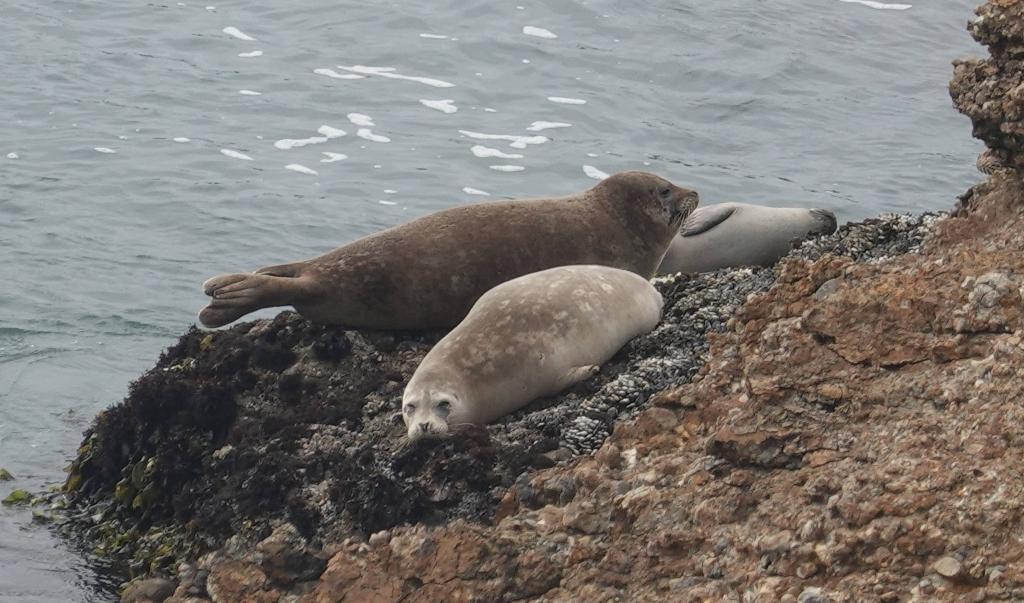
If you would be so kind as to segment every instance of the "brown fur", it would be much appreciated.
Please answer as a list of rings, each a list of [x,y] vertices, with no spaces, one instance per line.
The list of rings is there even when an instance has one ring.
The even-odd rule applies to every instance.
[[[206,327],[220,326],[262,307],[290,305],[311,321],[357,328],[400,329],[450,328],[458,323],[481,295],[498,284],[529,273],[569,264],[598,264],[624,269],[651,278],[681,223],[697,203],[696,192],[677,187],[659,177],[641,171],[616,174],[583,193],[560,198],[483,203],[440,211],[352,242],[311,260],[261,269],[255,274],[225,275],[208,280],[203,290],[214,298],[198,317]],[[666,199],[658,193],[669,188]]]

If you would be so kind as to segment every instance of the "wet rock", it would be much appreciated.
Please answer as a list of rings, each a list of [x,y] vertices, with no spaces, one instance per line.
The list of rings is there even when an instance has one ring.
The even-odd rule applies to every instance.
[[[147,579],[131,581],[121,594],[121,599],[122,603],[162,603],[168,599],[174,592],[176,586],[170,580],[163,578],[147,578]]]

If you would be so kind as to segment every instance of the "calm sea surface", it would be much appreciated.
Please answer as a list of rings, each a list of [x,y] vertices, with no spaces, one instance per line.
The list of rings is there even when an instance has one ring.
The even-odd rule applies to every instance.
[[[98,411],[124,397],[128,386],[191,322],[204,301],[198,285],[213,274],[310,257],[353,239],[440,208],[506,197],[564,194],[590,187],[602,173],[644,168],[700,191],[704,203],[731,201],[833,208],[843,221],[887,212],[944,209],[979,176],[972,167],[980,146],[970,138],[970,124],[952,109],[946,90],[952,58],[980,51],[963,31],[974,0],[875,6],[837,0],[591,1],[455,0],[398,4],[328,0],[264,2],[4,1],[0,3],[0,342],[0,464],[18,479],[0,484],[0,498],[16,487],[35,490],[60,481],[84,429]],[[0,602],[110,601],[103,570],[55,539],[24,510],[0,508]]]

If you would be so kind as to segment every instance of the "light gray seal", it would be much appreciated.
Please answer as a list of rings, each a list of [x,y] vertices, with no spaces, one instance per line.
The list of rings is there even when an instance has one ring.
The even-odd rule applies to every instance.
[[[516,278],[492,289],[479,299],[464,320],[429,351],[403,392],[402,415],[410,441],[425,437],[441,437],[459,425],[483,425],[512,412],[541,397],[551,396],[592,375],[628,341],[655,328],[661,317],[663,298],[647,279],[631,272],[609,267],[591,265],[558,267]]]
[[[790,250],[793,242],[814,235],[825,235],[834,233],[838,224],[834,213],[825,209],[777,208],[737,203],[726,203],[706,206],[692,212],[672,242],[658,270],[659,274],[707,272],[723,268],[754,265],[767,266],[775,263]]]
[[[698,203],[697,193],[645,172],[625,172],[613,175],[585,192],[558,198],[492,202],[447,209],[371,235],[310,260],[259,269],[254,273],[227,274],[207,280],[202,288],[212,299],[198,316],[205,327],[223,326],[259,308],[290,305],[310,321],[356,328],[385,329],[423,329],[450,328],[459,323],[479,297],[498,284],[523,275],[558,266],[576,264],[593,264],[617,267],[651,278],[683,221]]]

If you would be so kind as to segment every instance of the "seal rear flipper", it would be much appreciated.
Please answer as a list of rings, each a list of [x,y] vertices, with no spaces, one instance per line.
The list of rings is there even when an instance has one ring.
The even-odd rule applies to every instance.
[[[262,308],[287,305],[292,305],[302,293],[304,284],[303,279],[256,274],[229,274],[212,278],[204,283],[204,291],[214,299],[199,313],[199,320],[204,326],[213,328],[225,325],[249,313]]]

